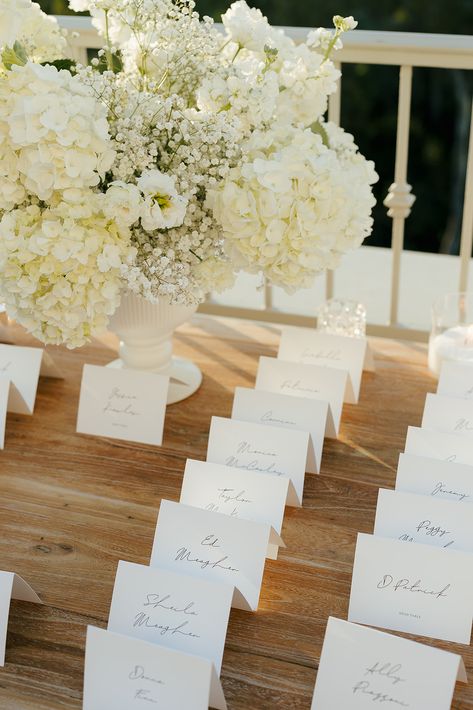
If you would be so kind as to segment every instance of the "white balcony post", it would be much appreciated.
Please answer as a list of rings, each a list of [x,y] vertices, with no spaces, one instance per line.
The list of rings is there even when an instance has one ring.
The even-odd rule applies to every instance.
[[[341,76],[337,83],[337,91],[329,97],[328,114],[328,120],[340,126],[341,112]],[[335,280],[334,278],[335,274],[334,270],[326,270],[325,293],[326,299],[331,299],[334,295]],[[341,62],[334,62],[335,67],[339,70],[341,70]]]
[[[459,291],[467,291],[468,287],[469,265],[472,254],[473,236],[473,100],[470,122],[470,127],[469,148],[465,184],[464,203],[462,225],[460,248],[460,266]]]

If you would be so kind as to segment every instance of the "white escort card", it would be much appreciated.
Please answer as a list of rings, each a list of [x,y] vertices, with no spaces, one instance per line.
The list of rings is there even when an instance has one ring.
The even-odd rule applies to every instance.
[[[433,497],[440,500],[473,503],[473,466],[453,462],[401,453],[399,458],[396,482],[396,490],[404,491]]]
[[[5,437],[6,420],[8,399],[10,388],[10,380],[6,377],[0,374],[0,449],[4,449]]]
[[[11,599],[42,604],[41,599],[24,579],[15,573],[4,571],[0,571],[0,666],[4,666],[5,662],[5,649],[9,614]]]
[[[415,427],[408,426],[408,430],[405,447],[405,453],[446,461],[465,464],[473,466],[473,447],[468,437],[463,437],[459,434],[453,434]]]
[[[364,710],[378,706],[436,710],[450,710],[456,680],[466,683],[467,678],[462,656],[335,618],[329,617],[318,670],[311,710]]]
[[[39,348],[0,344],[0,374],[10,380],[10,385],[7,408],[9,412],[29,415],[33,414],[43,354],[43,350]]]
[[[235,587],[232,605],[237,608],[253,611],[257,609],[267,549],[270,538],[270,526],[162,499],[160,507],[152,551],[150,565],[209,580],[216,580]]]
[[[236,387],[231,418],[242,421],[248,421],[266,425],[309,432],[309,444],[305,470],[311,473],[318,473],[320,470],[322,454],[328,411],[328,403],[324,401],[269,392],[246,388]]]
[[[346,370],[340,370],[313,365],[300,364],[267,357],[260,357],[256,380],[255,389],[260,390],[324,401],[329,404],[325,435],[329,437],[336,438],[338,434],[348,374]]]
[[[438,381],[437,394],[441,395],[466,399],[473,399],[473,365],[455,361],[443,361]]]
[[[263,476],[253,471],[239,470],[225,465],[187,459],[181,491],[180,503],[256,522],[265,523],[272,526],[267,556],[272,559],[276,559],[281,541],[280,537],[289,483],[289,478],[268,474]]]
[[[121,561],[118,565],[109,617],[108,630],[144,640],[193,655],[201,656],[213,662],[218,674],[220,670],[234,587],[229,585],[176,573],[167,570]]]
[[[345,401],[350,404],[358,402],[367,344],[366,339],[336,335],[312,329],[288,327],[283,328],[277,357],[282,360],[317,365],[345,370],[348,374],[345,393]]]
[[[473,608],[473,555],[449,549],[441,549],[414,543],[410,544],[400,541],[359,533],[356,548],[349,608],[348,620],[359,623],[466,644],[470,643]]]
[[[422,422],[422,428],[468,436],[473,436],[473,402],[468,400],[428,393],[426,399]]]
[[[473,553],[473,515],[469,506],[459,506],[454,502],[405,492],[379,489],[374,532],[376,536],[391,538],[403,541],[432,545],[437,547]]]
[[[158,646],[145,641],[89,626],[87,630],[84,679],[83,710],[134,710],[153,705],[166,710],[203,710],[209,707],[223,710],[227,708],[221,685],[212,662],[204,658],[185,654],[174,650]]]
[[[289,478],[287,504],[291,506],[302,506],[303,491],[309,438],[308,432],[291,429],[281,429],[253,423],[218,417],[212,417],[208,441],[207,461],[233,467],[238,470],[251,471],[264,475],[269,474]]]
[[[162,442],[169,381],[169,376],[129,369],[116,369],[84,364],[82,380],[77,425],[77,432],[160,446]]]

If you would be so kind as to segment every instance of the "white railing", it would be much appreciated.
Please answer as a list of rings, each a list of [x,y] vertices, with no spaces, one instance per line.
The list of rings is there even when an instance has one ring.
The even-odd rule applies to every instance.
[[[415,198],[407,181],[412,84],[413,71],[416,67],[473,70],[473,36],[382,32],[356,30],[345,35],[343,49],[338,52],[336,58],[339,65],[346,63],[390,65],[400,66],[394,179],[384,202],[393,221],[391,251],[389,313],[385,323],[369,324],[369,332],[375,334],[425,340],[426,332],[417,328],[407,327],[400,322],[399,309],[401,290],[401,272],[405,225]],[[272,287],[265,287],[264,297],[257,307],[242,307],[237,297],[237,305],[222,304],[211,298],[201,308],[202,312],[287,323],[309,325],[314,323],[315,309],[308,314],[292,313],[290,305],[282,310],[274,305]],[[457,286],[450,285],[441,290],[467,290],[469,286],[469,275],[473,241],[473,120],[471,120],[461,233],[460,254],[456,259],[458,263]],[[103,45],[87,17],[58,17],[61,25],[78,33],[70,41],[72,56],[83,63],[87,61],[87,49],[99,48]],[[341,84],[329,102],[329,119],[339,124],[342,92]],[[325,298],[334,296],[335,273],[328,271],[325,278]],[[297,41],[305,38],[309,28],[285,28],[289,35]]]

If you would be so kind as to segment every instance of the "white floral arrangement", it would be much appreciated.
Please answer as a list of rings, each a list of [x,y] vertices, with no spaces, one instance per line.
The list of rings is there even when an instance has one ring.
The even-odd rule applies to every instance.
[[[261,274],[269,282],[290,292],[310,286],[317,273],[336,266],[344,253],[360,245],[372,229],[374,165],[360,154],[351,136],[324,119],[329,95],[334,92],[340,74],[330,57],[341,45],[341,33],[357,26],[353,18],[334,17],[334,31],[319,29],[310,32],[305,43],[297,44],[243,0],[237,0],[222,17],[224,33],[208,18],[199,18],[192,0],[69,0],[72,10],[89,10],[94,24],[104,39],[104,47],[88,67],[68,62],[66,40],[53,18],[46,16],[32,0],[0,0],[0,295],[11,315],[43,342],[79,346],[105,328],[126,289],[153,302],[162,297],[176,304],[198,304],[210,292],[230,288],[239,269]]]

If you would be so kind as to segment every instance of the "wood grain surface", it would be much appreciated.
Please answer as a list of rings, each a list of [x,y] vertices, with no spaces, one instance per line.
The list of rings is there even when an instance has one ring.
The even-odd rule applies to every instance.
[[[160,499],[178,500],[186,457],[204,459],[211,415],[230,416],[234,386],[253,387],[259,355],[275,356],[279,335],[278,326],[198,316],[175,333],[175,352],[196,361],[205,373],[202,387],[191,399],[168,407],[162,448],[75,434],[75,424],[83,363],[105,364],[115,357],[116,341],[111,335],[77,351],[51,348],[50,353],[66,375],[63,381],[41,378],[33,417],[8,414],[5,449],[0,455],[0,568],[21,574],[41,596],[44,606],[12,601],[5,666],[0,672],[0,710],[73,710],[81,707],[86,624],[106,627],[117,562],[121,559],[148,564]],[[427,371],[425,346],[373,338],[377,372],[364,374],[359,405],[345,405],[339,439],[325,441],[321,475],[307,474],[302,509],[287,508],[282,533],[287,548],[281,550],[278,560],[266,563],[259,609],[255,614],[232,609],[223,662],[222,681],[229,710],[309,710],[328,615],[346,619],[357,531],[372,533],[378,487],[393,488],[398,455],[403,448],[408,424],[419,426],[426,392],[435,391],[435,382]],[[423,642],[463,654],[469,675],[473,677],[472,647],[415,637]],[[473,710],[473,686],[457,685],[452,708],[456,710]],[[19,329],[11,326],[0,331],[0,337],[23,345],[35,343]]]

